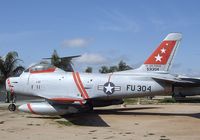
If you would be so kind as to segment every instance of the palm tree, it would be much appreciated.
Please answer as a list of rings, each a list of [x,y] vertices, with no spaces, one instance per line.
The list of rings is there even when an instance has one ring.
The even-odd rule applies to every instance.
[[[3,88],[4,92],[5,90],[5,82],[8,77],[15,76],[19,76],[22,72],[24,69],[24,67],[20,65],[19,66],[19,61],[23,61],[19,59],[18,58],[18,53],[14,51],[11,51],[13,52],[9,52],[5,57],[0,57],[0,70],[1,80],[1,84]],[[6,102],[9,102],[9,93],[7,93],[6,98]]]

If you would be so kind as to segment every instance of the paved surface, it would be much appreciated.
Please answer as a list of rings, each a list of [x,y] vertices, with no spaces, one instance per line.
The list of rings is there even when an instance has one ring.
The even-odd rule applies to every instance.
[[[29,114],[18,112],[13,113],[6,110],[6,107],[0,105],[0,139],[5,140],[9,140],[13,139],[18,140],[26,139],[35,140],[35,139],[40,140],[46,139],[50,140],[61,139],[71,139],[75,140],[92,139],[107,139],[144,140],[189,140],[200,140],[200,104],[171,104],[169,105],[128,105],[127,108],[120,108],[120,106],[114,106],[103,108],[99,108],[92,113],[87,113],[67,116],[64,118],[57,117],[41,116]]]

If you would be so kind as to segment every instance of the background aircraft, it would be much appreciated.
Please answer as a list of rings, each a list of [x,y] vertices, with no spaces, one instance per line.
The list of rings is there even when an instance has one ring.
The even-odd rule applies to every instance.
[[[172,97],[175,97],[173,98],[180,100],[178,99],[182,99],[186,97],[187,96],[193,96],[200,95],[200,78],[191,77],[180,75],[178,75],[178,78],[184,81],[189,81],[192,83],[174,83],[174,87]]]
[[[73,72],[67,72],[49,64],[37,64],[27,69],[18,77],[11,77],[6,80],[6,90],[12,93],[44,98],[47,102],[22,104],[18,109],[21,111],[37,114],[48,115],[63,115],[69,113],[75,113],[81,111],[91,110],[95,107],[99,107],[111,105],[122,104],[124,98],[142,97],[146,96],[165,95],[172,95],[175,90],[175,86],[186,85],[191,85],[194,81],[178,77],[177,75],[173,75],[168,72],[172,63],[174,57],[181,40],[182,36],[180,33],[169,33],[167,36],[150,56],[138,69],[106,74],[93,74]],[[16,106],[12,103],[9,108],[14,111]]]

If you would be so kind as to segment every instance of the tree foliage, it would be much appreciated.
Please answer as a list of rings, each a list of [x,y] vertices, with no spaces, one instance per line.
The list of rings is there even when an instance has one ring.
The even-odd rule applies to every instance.
[[[1,80],[4,81],[9,77],[13,76],[17,76],[21,74],[25,68],[23,66],[19,65],[19,61],[23,61],[18,58],[18,53],[14,51],[11,51],[13,52],[9,52],[5,57],[0,57],[0,66]]]
[[[118,71],[120,71],[129,70],[133,68],[131,67],[125,63],[125,62],[121,60],[118,64]]]
[[[106,66],[102,66],[99,70],[100,73],[109,73],[110,71],[110,69]]]
[[[85,70],[86,73],[92,73],[92,67],[87,67]]]
[[[99,70],[100,73],[110,73],[119,71],[123,71],[133,69],[123,61],[121,60],[118,64],[117,66],[112,66],[108,67],[106,66],[102,66]]]

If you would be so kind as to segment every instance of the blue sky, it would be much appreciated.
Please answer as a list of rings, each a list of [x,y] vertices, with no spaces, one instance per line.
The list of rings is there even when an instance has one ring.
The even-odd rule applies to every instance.
[[[111,65],[123,60],[133,67],[139,66],[152,52],[166,35],[171,32],[181,32],[184,36],[174,61],[174,65],[171,70],[175,73],[183,73],[195,75],[200,75],[199,58],[200,60],[200,11],[199,9],[200,1],[196,0],[185,1],[181,0],[170,0],[166,1],[158,0],[74,0],[20,0],[5,0],[7,1],[0,0],[0,55],[4,55],[9,51],[15,50],[19,53],[19,57],[25,61],[23,65],[27,66],[32,63],[38,62],[44,57],[49,57],[55,48],[60,56],[83,54],[82,59],[75,61],[76,69],[83,70],[87,65],[96,68],[103,65]]]

